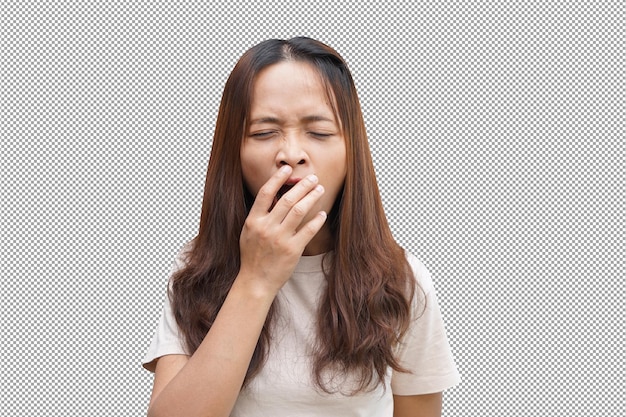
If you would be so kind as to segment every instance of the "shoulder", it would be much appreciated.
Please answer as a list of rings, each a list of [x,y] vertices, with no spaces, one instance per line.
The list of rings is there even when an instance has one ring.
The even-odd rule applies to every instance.
[[[431,274],[427,268],[421,260],[411,253],[405,250],[405,255],[408,263],[418,284],[426,294],[430,293],[434,288]]]

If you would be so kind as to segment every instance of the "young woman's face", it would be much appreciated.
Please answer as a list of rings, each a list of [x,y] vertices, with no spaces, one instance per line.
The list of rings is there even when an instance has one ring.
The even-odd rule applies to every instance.
[[[344,182],[346,171],[346,147],[341,127],[333,111],[323,83],[314,68],[309,63],[286,61],[267,67],[257,75],[253,88],[249,126],[241,146],[241,158],[243,178],[249,191],[255,196],[263,184],[283,165],[287,164],[293,167],[293,171],[287,185],[294,183],[310,174],[316,174],[325,189],[325,193],[303,221],[303,225],[321,210],[330,211]]]

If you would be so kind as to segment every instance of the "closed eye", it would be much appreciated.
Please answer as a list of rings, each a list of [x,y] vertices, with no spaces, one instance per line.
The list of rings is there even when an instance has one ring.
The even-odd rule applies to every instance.
[[[322,138],[327,138],[333,136],[333,135],[328,133],[314,132],[309,132],[309,134],[315,137]]]
[[[251,133],[250,136],[250,137],[258,139],[264,139],[269,138],[277,132],[273,131],[264,131],[260,132]]]

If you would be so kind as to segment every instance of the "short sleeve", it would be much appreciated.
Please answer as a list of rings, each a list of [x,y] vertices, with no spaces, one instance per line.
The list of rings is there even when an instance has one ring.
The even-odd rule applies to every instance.
[[[151,372],[154,372],[156,365],[156,359],[168,354],[188,354],[184,346],[184,342],[173,313],[169,295],[170,294],[166,294],[164,303],[158,325],[147,352],[142,361],[142,366]],[[171,289],[172,275],[184,266],[184,253],[185,247],[177,255],[170,270],[168,282],[168,293]]]
[[[449,344],[431,276],[424,265],[412,255],[407,254],[407,258],[417,280],[424,293],[423,297],[419,290],[414,300],[414,317],[410,326],[398,347],[396,352],[400,365],[411,372],[405,373],[393,371],[391,382],[392,391],[394,395],[415,395],[441,392],[459,383],[460,378]],[[426,306],[424,310],[424,296],[426,300]]]

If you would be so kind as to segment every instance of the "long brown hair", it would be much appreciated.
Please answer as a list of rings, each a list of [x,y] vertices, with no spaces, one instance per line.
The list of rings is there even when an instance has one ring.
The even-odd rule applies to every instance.
[[[393,354],[393,349],[409,325],[416,283],[403,251],[395,241],[388,226],[379,193],[359,101],[352,77],[344,61],[336,51],[320,42],[307,38],[295,38],[288,40],[267,40],[249,49],[237,63],[226,83],[218,115],[206,178],[199,230],[186,255],[186,266],[174,275],[170,294],[176,319],[190,353],[197,349],[214,321],[238,273],[240,265],[239,237],[253,199],[244,184],[241,171],[240,150],[250,109],[252,89],[255,77],[262,69],[282,61],[293,60],[309,63],[318,71],[326,87],[342,126],[347,149],[347,171],[344,186],[328,217],[333,235],[333,254],[329,267],[324,271],[328,285],[320,300],[317,324],[317,344],[312,366],[317,386],[328,392],[323,375],[326,371],[348,373],[355,376],[359,391],[383,383],[388,367],[406,373]],[[260,371],[270,347],[271,325],[277,307],[272,305],[248,369],[244,386]]]

